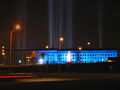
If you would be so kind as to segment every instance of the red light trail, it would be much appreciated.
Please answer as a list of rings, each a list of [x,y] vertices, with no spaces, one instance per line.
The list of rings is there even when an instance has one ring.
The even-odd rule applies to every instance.
[[[37,76],[0,76],[0,78],[26,78],[35,77],[39,77]]]

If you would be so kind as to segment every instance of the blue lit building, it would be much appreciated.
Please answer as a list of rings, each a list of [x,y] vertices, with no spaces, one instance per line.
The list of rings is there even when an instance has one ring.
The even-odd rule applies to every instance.
[[[41,50],[37,51],[38,56],[37,54],[38,65],[39,64],[48,64],[46,63],[51,64],[57,64],[61,63],[59,64],[74,63],[72,64],[79,63],[93,63],[102,62],[106,62],[108,59],[108,57],[118,57],[118,55],[117,50],[79,50],[81,51],[77,50],[60,50],[62,51],[56,50]]]

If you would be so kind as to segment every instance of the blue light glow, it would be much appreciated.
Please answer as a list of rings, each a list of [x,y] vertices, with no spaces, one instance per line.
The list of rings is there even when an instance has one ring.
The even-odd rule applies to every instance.
[[[75,50],[71,50],[67,51],[66,49],[66,51],[52,50],[41,50],[36,53],[38,53],[37,60],[38,58],[38,63],[40,63],[39,59],[40,60],[43,60],[42,64],[46,64],[48,61],[48,64],[57,64],[61,63],[59,64],[74,63],[72,64],[77,63],[91,63],[102,62],[106,62],[108,59],[108,57],[117,57],[117,50],[80,50],[82,51]]]

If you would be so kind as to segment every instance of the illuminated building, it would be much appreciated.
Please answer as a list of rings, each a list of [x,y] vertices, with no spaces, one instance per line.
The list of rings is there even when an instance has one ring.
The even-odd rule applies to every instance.
[[[60,64],[73,63],[73,64],[78,63],[91,63],[106,62],[108,59],[108,57],[118,57],[117,50],[80,50],[82,51],[76,50],[66,50],[62,51],[56,50],[42,50],[38,51],[38,53],[37,60],[38,58],[38,65],[39,63],[39,62],[43,62],[41,63],[40,64],[46,64],[48,61],[48,64],[59,64],[59,60],[60,62]],[[45,54],[44,55],[42,58],[41,54]],[[41,61],[39,61],[40,59]]]
[[[97,63],[108,62],[109,58],[116,58],[120,57],[120,50],[51,50],[45,49],[47,50],[14,50],[13,53],[12,60],[12,64],[21,65],[34,65],[38,64],[37,65],[45,64],[49,63],[47,64],[60,64],[58,63],[62,64],[71,63],[75,64],[84,63]],[[9,51],[6,50],[6,64],[9,64]],[[0,57],[1,59],[1,64],[2,62],[2,57]]]

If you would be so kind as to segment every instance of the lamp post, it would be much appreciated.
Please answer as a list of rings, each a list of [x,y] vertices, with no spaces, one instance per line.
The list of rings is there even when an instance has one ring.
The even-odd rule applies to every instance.
[[[60,54],[61,46],[61,42],[65,41],[64,40],[63,36],[62,38],[61,36],[59,39],[59,73],[60,71]]]
[[[12,53],[12,40],[13,34],[15,30],[20,30],[21,26],[20,28],[20,25],[17,24],[12,30],[10,33],[10,64],[11,66],[11,61],[12,57],[11,59]]]

